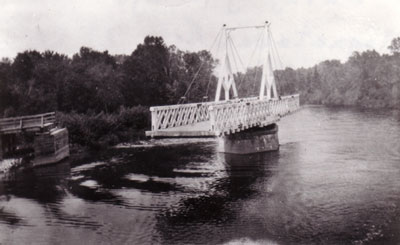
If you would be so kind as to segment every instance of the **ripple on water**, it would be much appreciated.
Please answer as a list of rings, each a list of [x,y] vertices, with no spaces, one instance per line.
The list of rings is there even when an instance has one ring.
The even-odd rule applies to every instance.
[[[100,187],[100,186],[97,181],[93,180],[86,180],[82,182],[81,181],[80,186],[82,186],[87,187],[92,189],[96,189],[96,188]]]
[[[138,174],[130,173],[126,175],[125,175],[124,179],[125,178],[132,181],[141,182],[147,182],[150,178],[149,176],[142,174]]]
[[[99,161],[98,162],[94,162],[86,164],[80,165],[71,169],[71,173],[73,173],[85,171],[92,169],[96,167],[108,164],[107,162]]]

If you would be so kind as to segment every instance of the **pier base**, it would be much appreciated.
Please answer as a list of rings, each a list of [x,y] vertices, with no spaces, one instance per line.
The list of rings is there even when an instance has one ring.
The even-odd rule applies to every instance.
[[[238,154],[246,154],[262,152],[279,150],[278,130],[278,126],[275,124],[271,124],[266,127],[254,128],[250,129],[226,136],[218,137],[218,143],[217,150],[218,152]]]
[[[35,158],[33,161],[33,166],[44,165],[58,162],[65,158],[69,156],[68,132],[66,128],[60,128],[62,129],[55,128],[53,130],[35,135],[34,142],[34,148]]]

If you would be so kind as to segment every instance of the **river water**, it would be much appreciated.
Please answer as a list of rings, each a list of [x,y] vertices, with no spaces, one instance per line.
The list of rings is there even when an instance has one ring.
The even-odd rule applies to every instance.
[[[214,152],[217,144],[211,139],[192,139],[147,141],[141,145],[123,145],[114,149],[75,159],[71,159],[55,165],[10,173],[0,178],[0,244],[228,244],[245,243],[268,244],[400,244],[400,113],[388,110],[364,110],[349,108],[313,107],[309,106],[279,121],[280,150],[276,152],[251,155],[227,155]]]

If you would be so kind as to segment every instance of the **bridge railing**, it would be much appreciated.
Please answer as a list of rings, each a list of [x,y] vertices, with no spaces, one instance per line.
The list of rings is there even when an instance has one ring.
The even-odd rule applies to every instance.
[[[299,96],[297,93],[296,95],[286,96],[279,99],[267,100],[257,100],[232,103],[217,104],[210,106],[209,115],[210,113],[211,128],[217,135],[228,134],[256,126],[260,126],[267,125],[278,118],[296,110],[299,108]]]
[[[210,120],[209,107],[215,105],[223,104],[228,103],[225,101],[218,102],[212,102],[194,103],[174,105],[162,106],[151,107],[150,110],[151,111],[152,131],[156,131],[170,128],[177,127]],[[228,101],[233,103],[241,101],[244,102],[250,101],[254,101],[258,99],[257,97],[252,97],[248,98],[238,99]]]
[[[17,131],[26,130],[37,128],[42,128],[51,125],[55,123],[55,112],[50,112],[48,113],[17,117],[6,118],[0,119],[0,133],[2,132],[4,133]]]

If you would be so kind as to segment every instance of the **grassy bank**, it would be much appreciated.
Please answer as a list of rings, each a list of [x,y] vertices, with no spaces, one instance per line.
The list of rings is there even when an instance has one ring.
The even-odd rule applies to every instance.
[[[145,129],[150,127],[150,113],[148,107],[140,106],[136,106],[130,108],[120,107],[118,111],[114,113],[107,113],[103,112],[97,113],[91,112],[84,114],[74,112],[68,113],[58,112],[57,114],[58,126],[65,127],[69,130],[70,143],[92,148],[102,148],[114,145],[121,142],[132,141],[144,137],[144,133]]]

